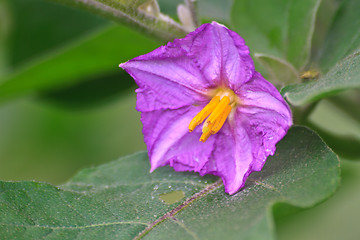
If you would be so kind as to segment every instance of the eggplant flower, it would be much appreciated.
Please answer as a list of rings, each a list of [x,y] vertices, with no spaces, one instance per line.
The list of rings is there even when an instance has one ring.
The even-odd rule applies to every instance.
[[[248,176],[254,171],[260,171],[269,155],[273,155],[276,149],[275,144],[282,139],[292,124],[291,111],[276,88],[255,71],[253,62],[249,54],[249,50],[244,41],[238,34],[218,23],[214,22],[201,26],[182,39],[177,39],[147,54],[140,56],[119,65],[132,76],[139,87],[136,91],[137,95],[137,110],[141,112],[144,140],[147,146],[151,167],[150,173],[160,166],[170,165],[176,171],[192,171],[199,172],[201,176],[210,174],[222,177],[226,193],[233,194],[243,187]]]

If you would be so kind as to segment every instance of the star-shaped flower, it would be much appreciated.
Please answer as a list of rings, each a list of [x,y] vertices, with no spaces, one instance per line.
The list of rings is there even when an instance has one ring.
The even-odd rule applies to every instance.
[[[147,54],[135,58],[119,65],[133,77],[139,87],[136,91],[137,95],[137,110],[141,112],[141,119],[143,126],[144,140],[147,146],[152,171],[161,166],[169,165],[177,171],[196,171],[201,175],[212,174],[222,178],[227,193],[234,194],[245,184],[246,179],[251,172],[261,170],[268,156],[275,154],[275,144],[282,139],[292,124],[291,111],[275,87],[255,71],[253,62],[249,54],[249,50],[244,41],[239,35],[220,24],[213,22],[201,26],[182,39],[177,39]],[[198,126],[203,123],[202,127]]]

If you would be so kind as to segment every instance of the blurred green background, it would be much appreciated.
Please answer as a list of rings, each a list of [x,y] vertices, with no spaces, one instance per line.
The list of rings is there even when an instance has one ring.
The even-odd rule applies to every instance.
[[[122,42],[122,39],[112,39],[120,49],[114,47],[114,53],[107,58],[114,62],[100,70],[92,72],[84,78],[74,74],[75,84],[61,84],[61,79],[57,79],[60,83],[49,92],[41,88],[31,94],[0,103],[0,179],[13,181],[22,180],[34,180],[59,184],[65,181],[81,168],[98,165],[146,148],[142,138],[140,115],[135,109],[135,86],[132,80],[117,67],[119,63],[161,44],[146,38],[145,45],[133,53],[131,46],[126,53],[120,52],[126,50],[128,42]],[[88,38],[83,36],[91,36],[113,25],[108,21],[86,12],[42,0],[0,0],[0,84],[6,76],[23,72],[35,65],[67,50],[80,45]],[[342,185],[333,197],[313,208],[301,211],[289,216],[276,217],[276,228],[280,239],[360,239],[360,229],[358,225],[360,213],[360,158],[351,160],[341,159],[342,177]],[[311,121],[324,129],[339,135],[350,136],[360,139],[360,126],[359,119],[349,117],[344,110],[338,107],[330,99],[320,102],[310,117]],[[212,15],[219,19],[227,20],[231,1],[225,1],[221,8],[210,0],[202,10],[207,16]],[[162,11],[175,16],[175,5],[181,1],[164,1],[159,1]],[[360,101],[358,92],[346,93],[356,97],[354,101]],[[91,62],[84,61],[81,66],[91,66]],[[55,75],[63,74],[61,68]],[[80,63],[73,62],[75,69]],[[125,28],[124,32],[130,31],[130,34],[136,34]]]
[[[123,79],[117,66],[120,62],[120,57],[118,62],[114,62],[110,78],[107,74],[94,75],[95,79],[79,85],[63,94],[64,90],[55,92],[37,93],[29,97],[25,97],[3,103],[0,107],[0,159],[1,163],[0,176],[2,180],[32,180],[44,181],[56,184],[62,183],[81,168],[100,164],[137,151],[146,149],[142,140],[140,116],[135,109],[135,98],[133,81],[129,78]],[[4,34],[6,29],[7,37],[3,44],[7,55],[7,69],[9,73],[23,69],[56,53],[62,51],[83,38],[84,34],[89,34],[110,24],[105,20],[80,10],[70,8],[50,2],[38,0],[1,1]],[[115,87],[114,91],[110,92],[103,84]],[[80,98],[87,93],[86,101]],[[102,85],[97,82],[104,81]]]

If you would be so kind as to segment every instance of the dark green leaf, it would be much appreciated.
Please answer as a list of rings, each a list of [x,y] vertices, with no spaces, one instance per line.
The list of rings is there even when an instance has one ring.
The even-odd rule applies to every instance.
[[[334,94],[344,90],[360,87],[360,52],[357,52],[349,56],[332,68],[329,72],[319,79],[315,80],[305,83],[295,85],[291,85],[284,88],[281,92],[291,104],[297,106],[316,101],[320,99]]]
[[[12,21],[10,11],[7,2],[3,1],[0,1],[0,77],[6,73],[7,72],[9,68],[8,53],[8,48],[7,44],[10,31],[10,26]]]
[[[119,71],[118,73],[114,74],[98,76],[92,79],[86,79],[86,81],[81,82],[77,84],[57,90],[48,91],[39,94],[39,99],[65,108],[77,110],[96,106],[110,102],[110,101],[118,99],[118,97],[126,92],[131,88],[135,89],[135,83],[133,79],[124,71]]]
[[[158,44],[139,34],[132,31],[125,27],[117,26],[111,26],[96,32],[75,44],[73,44],[62,51],[58,52],[55,56],[52,55],[35,63],[31,66],[16,73],[4,80],[0,84],[0,101],[15,97],[46,90],[63,88],[96,76],[107,74],[112,74],[121,71],[118,67],[119,63],[124,62],[138,55],[143,54],[155,48]]]
[[[70,8],[44,0],[7,0],[12,11],[13,20],[12,25],[11,37],[9,41],[10,61],[12,68],[17,69],[21,65],[28,63],[32,60],[57,49],[65,46],[84,35],[89,33],[100,27],[105,26],[108,22],[87,12]]]
[[[325,199],[335,191],[339,181],[339,163],[337,157],[322,141],[316,134],[303,127],[295,127],[290,130],[288,134],[279,144],[275,156],[269,158],[262,171],[251,175],[244,189],[232,196],[226,195],[220,181],[213,177],[200,177],[192,173],[177,173],[168,167],[160,168],[150,175],[147,153],[139,153],[99,167],[83,170],[70,181],[58,188],[44,183],[28,182],[2,182],[0,186],[0,209],[2,213],[0,219],[0,234],[5,239],[101,239],[131,239],[140,234],[146,239],[273,239],[274,235],[271,209],[275,203],[282,202],[301,207],[307,207]],[[176,203],[168,203],[163,200],[164,194],[168,195],[175,191],[177,196],[171,199]]]

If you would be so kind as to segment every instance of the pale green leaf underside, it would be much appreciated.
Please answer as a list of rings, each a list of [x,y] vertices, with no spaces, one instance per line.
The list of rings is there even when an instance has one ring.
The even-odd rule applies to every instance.
[[[140,234],[147,239],[274,239],[273,224],[270,208],[277,202],[284,202],[301,207],[308,207],[326,198],[334,192],[339,182],[339,163],[336,156],[314,132],[302,127],[294,127],[279,144],[275,156],[269,158],[262,171],[251,175],[244,189],[232,196],[225,194],[222,185],[213,177],[201,177],[193,173],[177,173],[168,167],[160,168],[152,174],[148,173],[149,165],[146,153],[138,153],[98,167],[83,170],[67,183],[59,187],[43,183],[29,182],[0,182],[0,235],[4,239],[132,239]],[[165,204],[158,196],[174,191],[183,192],[186,197],[173,204]]]

